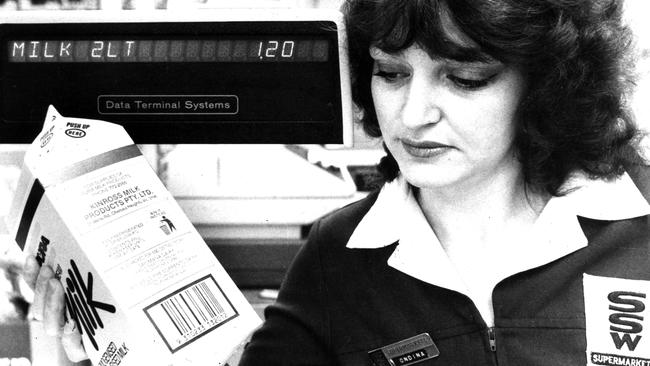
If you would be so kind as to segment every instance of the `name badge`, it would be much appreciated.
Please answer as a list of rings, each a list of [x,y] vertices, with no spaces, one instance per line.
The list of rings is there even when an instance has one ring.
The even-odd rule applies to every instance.
[[[585,274],[583,278],[585,307],[587,352],[587,365],[626,366],[650,366],[650,334],[648,330],[650,326],[650,281],[604,277]]]
[[[373,350],[368,352],[369,357],[375,366],[405,366],[410,365],[439,356],[440,352],[432,340],[428,333],[423,333],[413,337]]]

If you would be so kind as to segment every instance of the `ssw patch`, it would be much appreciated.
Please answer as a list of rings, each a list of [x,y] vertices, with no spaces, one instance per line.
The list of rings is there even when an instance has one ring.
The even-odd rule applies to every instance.
[[[587,365],[650,366],[650,281],[595,276],[584,274],[583,278],[586,322],[587,358]]]

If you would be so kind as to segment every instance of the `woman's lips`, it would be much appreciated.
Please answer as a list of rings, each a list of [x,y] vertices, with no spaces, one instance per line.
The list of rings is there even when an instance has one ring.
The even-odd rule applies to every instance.
[[[446,145],[431,141],[421,141],[409,140],[405,140],[401,140],[402,145],[405,151],[410,155],[414,157],[421,158],[428,158],[436,156],[443,154],[453,147]]]

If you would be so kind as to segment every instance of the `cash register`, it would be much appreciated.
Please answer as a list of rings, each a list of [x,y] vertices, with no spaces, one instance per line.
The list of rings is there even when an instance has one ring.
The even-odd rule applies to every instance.
[[[360,197],[354,180],[340,159],[330,157],[345,154],[352,145],[353,127],[346,39],[341,15],[337,11],[318,9],[222,9],[197,12],[56,12],[23,12],[0,16],[0,144],[29,144],[40,130],[47,106],[53,105],[65,116],[106,120],[123,125],[137,144],[141,145],[160,177],[240,286],[276,286],[314,219]],[[376,150],[361,160],[378,160]]]

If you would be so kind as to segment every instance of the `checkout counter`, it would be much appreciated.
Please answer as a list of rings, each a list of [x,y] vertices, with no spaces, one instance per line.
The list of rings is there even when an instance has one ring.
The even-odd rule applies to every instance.
[[[381,155],[379,150],[328,150],[318,146],[250,146],[201,146],[183,145],[166,155],[164,178],[167,186],[213,251],[240,287],[278,287],[288,264],[306,238],[311,224],[320,217],[364,196],[367,187],[358,186],[362,174],[348,167],[353,161],[355,167],[374,165]],[[202,157],[202,165],[186,164],[198,156]]]

